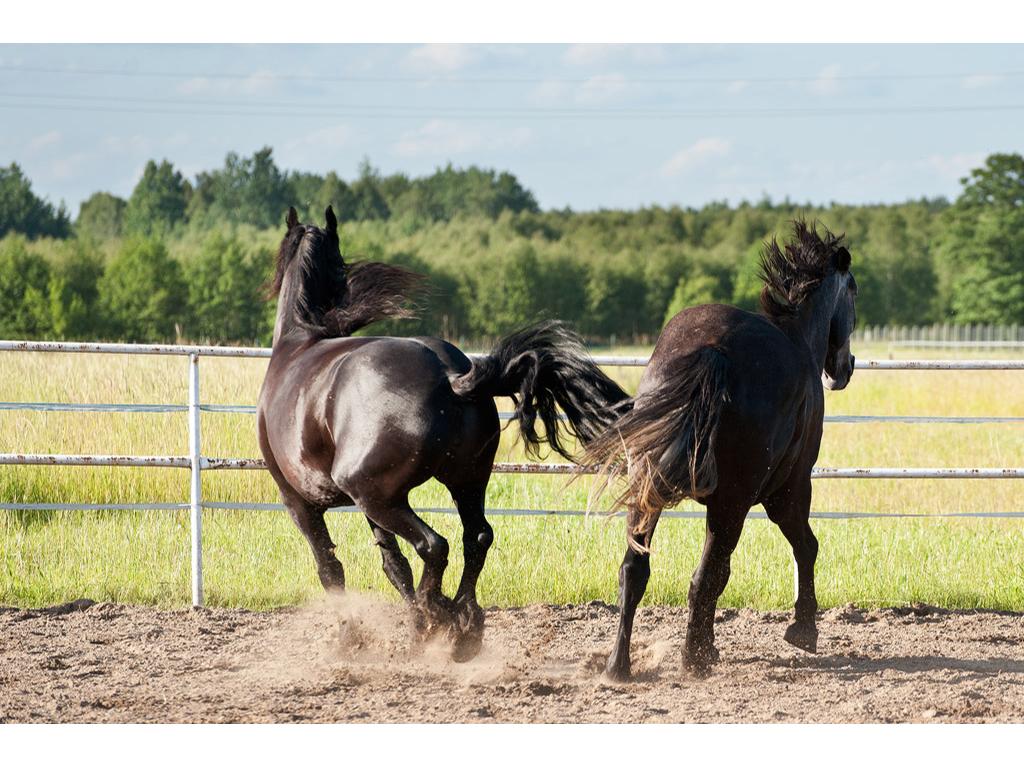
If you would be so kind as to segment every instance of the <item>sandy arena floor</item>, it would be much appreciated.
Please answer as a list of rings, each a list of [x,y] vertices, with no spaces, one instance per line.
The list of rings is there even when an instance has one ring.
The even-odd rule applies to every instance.
[[[787,722],[1024,721],[1024,614],[942,610],[923,606],[865,611],[851,607],[826,611],[820,619],[819,655],[808,655],[782,641],[789,614],[728,610],[717,613],[716,634],[722,660],[707,679],[692,677],[680,668],[685,608],[641,607],[634,637],[634,666],[640,679],[629,684],[610,684],[599,675],[617,620],[615,608],[602,604],[488,610],[484,651],[470,664],[454,664],[441,644],[413,649],[403,609],[351,595],[343,600],[266,613],[219,609],[169,611],[84,601],[40,610],[0,609],[0,722],[280,722],[303,721],[376,722]]]

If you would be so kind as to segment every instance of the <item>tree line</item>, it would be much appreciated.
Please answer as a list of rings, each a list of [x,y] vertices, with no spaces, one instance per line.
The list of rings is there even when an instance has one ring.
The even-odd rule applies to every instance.
[[[848,235],[860,292],[857,311],[863,324],[1024,323],[1024,158],[1017,154],[994,154],[964,179],[957,200],[924,199],[893,205],[800,205],[787,201],[602,211],[540,210],[535,198],[511,173],[475,168],[442,167],[429,176],[383,175],[364,160],[355,178],[283,171],[268,147],[246,157],[229,153],[223,167],[187,179],[167,161],[149,162],[128,200],[99,191],[82,204],[77,218],[33,194],[30,181],[16,164],[0,169],[0,337],[159,341],[179,339],[225,343],[267,343],[274,314],[261,292],[283,231],[283,211],[295,204],[303,220],[320,223],[328,203],[339,213],[345,256],[399,263],[427,274],[431,287],[418,320],[378,326],[374,332],[439,334],[449,338],[483,340],[541,317],[565,317],[590,338],[651,341],[669,317],[685,306],[717,300],[754,310],[761,288],[756,265],[761,242],[773,236],[784,237],[790,220],[801,215]]]

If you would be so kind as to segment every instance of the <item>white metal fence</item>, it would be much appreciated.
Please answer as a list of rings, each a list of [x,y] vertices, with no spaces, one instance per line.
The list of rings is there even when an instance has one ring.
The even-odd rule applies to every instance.
[[[0,453],[0,464],[19,465],[157,467],[190,469],[190,500],[188,504],[0,504],[2,510],[130,510],[135,509],[190,510],[191,527],[192,604],[203,604],[202,557],[202,509],[281,509],[280,505],[254,504],[226,504],[202,500],[202,471],[207,470],[253,470],[266,468],[262,459],[247,457],[207,457],[201,453],[200,412],[255,413],[254,405],[202,405],[200,395],[199,357],[270,358],[269,348],[184,345],[152,345],[64,342],[0,341],[0,352],[5,351],[184,356],[188,358],[188,404],[96,404],[0,402],[0,410],[22,410],[56,412],[134,412],[138,413],[183,412],[188,415],[188,454],[151,456]],[[814,468],[814,479],[999,479],[1024,478],[1024,468],[932,468],[878,467]],[[857,370],[1024,370],[1023,360],[857,360]],[[990,423],[1024,423],[1024,417],[992,416],[988,417],[836,415],[826,417],[826,421],[844,423],[876,422],[977,424]],[[521,473],[566,474],[576,471],[574,465],[562,463],[496,463],[494,472]],[[646,366],[647,357],[597,355],[594,359],[602,366]],[[531,515],[583,515],[583,511],[517,509],[493,509],[488,514]],[[845,513],[815,513],[815,517],[840,518],[901,517],[920,516],[849,512]],[[973,513],[948,513],[940,516],[987,517],[1024,517],[1024,512],[981,512]],[[669,515],[689,517],[703,513],[677,512]]]
[[[1024,325],[1014,324],[963,324],[938,323],[924,326],[862,326],[853,333],[854,343],[885,343],[892,347],[929,348],[1024,349]]]

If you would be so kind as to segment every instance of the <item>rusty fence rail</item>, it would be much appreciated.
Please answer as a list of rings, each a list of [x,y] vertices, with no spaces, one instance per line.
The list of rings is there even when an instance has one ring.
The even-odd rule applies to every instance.
[[[190,470],[190,501],[186,504],[153,503],[131,504],[0,504],[0,510],[190,510],[191,533],[192,604],[203,604],[202,510],[275,510],[284,508],[273,504],[229,504],[202,500],[202,472],[218,470],[258,470],[266,468],[261,458],[207,457],[201,454],[200,416],[202,412],[253,414],[256,408],[249,405],[203,405],[200,399],[199,357],[270,358],[269,348],[190,345],[158,345],[36,341],[0,341],[0,351],[183,356],[188,358],[188,396],[186,404],[95,404],[0,402],[0,410],[22,410],[52,412],[89,412],[188,413],[188,451],[186,455],[151,456],[0,453],[0,465],[101,466],[181,468]],[[1024,479],[1024,468],[940,468],[878,467],[826,468],[814,468],[814,479]],[[1024,370],[1024,360],[867,360],[856,362],[859,370],[975,371]],[[852,416],[826,416],[827,421],[845,423],[872,422],[982,424],[986,423],[1024,423],[1024,417]],[[499,462],[494,465],[495,473],[562,474],[592,471],[569,464]],[[1023,512],[937,513],[933,515],[838,512],[817,512],[814,517],[848,519],[880,517],[954,516],[959,517],[1024,517]],[[649,358],[641,356],[594,355],[597,364],[610,367],[645,366]],[[577,516],[587,513],[575,510],[494,509],[489,514]],[[700,517],[702,512],[679,511],[668,514],[677,517]],[[450,508],[423,511],[451,512]],[[345,506],[339,511],[355,511]]]

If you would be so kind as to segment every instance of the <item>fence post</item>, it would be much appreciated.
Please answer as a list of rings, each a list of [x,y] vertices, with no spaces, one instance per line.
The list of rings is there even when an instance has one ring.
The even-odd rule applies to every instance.
[[[199,355],[193,352],[189,357],[189,399],[188,403],[189,425],[189,445],[191,484],[190,500],[191,522],[191,562],[192,606],[197,607],[203,605],[202,550],[202,508],[201,485],[200,401],[199,386]]]

